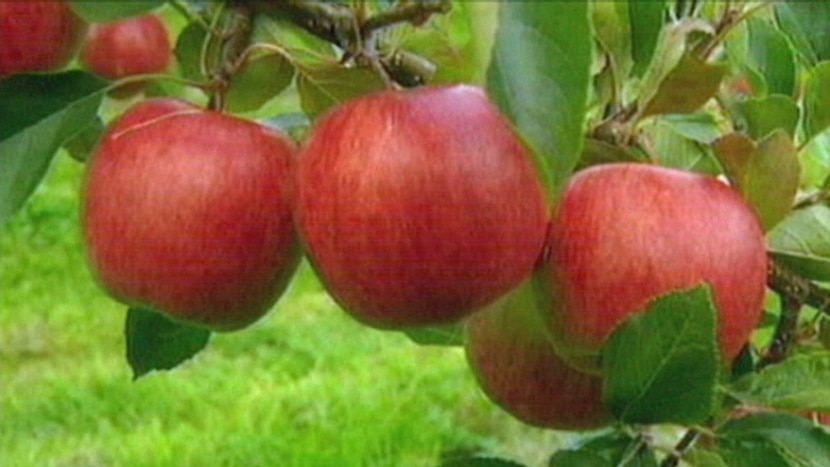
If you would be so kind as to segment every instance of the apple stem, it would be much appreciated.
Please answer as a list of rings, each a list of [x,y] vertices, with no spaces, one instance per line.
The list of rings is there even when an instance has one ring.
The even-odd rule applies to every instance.
[[[697,429],[691,427],[682,437],[669,455],[661,462],[660,467],[676,467],[682,458],[694,445],[702,433]]]

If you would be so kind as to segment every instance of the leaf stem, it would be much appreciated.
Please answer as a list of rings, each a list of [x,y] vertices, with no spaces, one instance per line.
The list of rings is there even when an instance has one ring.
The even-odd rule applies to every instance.
[[[701,432],[695,428],[690,428],[682,437],[669,455],[661,462],[660,467],[676,467],[682,458],[694,445],[701,435]]]

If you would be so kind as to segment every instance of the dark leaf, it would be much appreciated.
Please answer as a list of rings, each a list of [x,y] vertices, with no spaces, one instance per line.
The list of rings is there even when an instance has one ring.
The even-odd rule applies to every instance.
[[[756,140],[763,139],[776,129],[785,130],[792,140],[799,120],[799,109],[795,101],[790,97],[782,95],[773,95],[765,98],[752,98],[739,102],[736,106],[737,113],[741,119],[741,123],[750,137]]]
[[[754,467],[774,466],[825,467],[830,466],[830,432],[816,426],[810,420],[798,415],[782,413],[755,413],[726,423],[718,431],[719,452],[728,465]]]
[[[665,8],[665,0],[654,0],[650,1],[628,1],[631,33],[631,46],[634,63],[634,72],[640,76],[646,69],[655,51],[659,35],[664,22]]]
[[[710,64],[691,54],[685,54],[675,67],[669,72],[660,83],[656,91],[647,101],[643,101],[642,117],[658,114],[685,113],[694,112],[715,95],[724,76],[726,69],[721,65]]]
[[[780,94],[792,97],[794,91],[796,74],[794,57],[790,47],[784,35],[769,22],[758,18],[751,18],[748,22],[749,44],[749,51],[748,64],[759,72],[764,77],[769,94]]]
[[[830,60],[830,2],[825,1],[797,0],[789,0],[775,3],[775,11],[781,30],[785,32],[796,46],[797,50],[812,64],[822,60]]]
[[[805,115],[805,121],[804,125],[807,141],[819,134],[830,128],[830,61],[826,61],[819,64],[811,71],[809,80],[806,88],[804,97]]]
[[[166,370],[174,368],[192,357],[206,347],[211,334],[209,330],[173,321],[159,313],[145,309],[132,307],[128,310],[125,330],[127,350],[127,360],[133,370],[134,378],[138,378],[153,370]]]
[[[589,440],[575,449],[561,450],[555,453],[550,460],[548,467],[657,467],[657,461],[654,452],[643,439],[634,437],[621,431],[613,431]]]
[[[783,409],[821,411],[830,411],[830,353],[824,352],[797,355],[777,364],[769,366],[757,373],[750,374],[734,383],[730,391],[730,395],[745,404]]]

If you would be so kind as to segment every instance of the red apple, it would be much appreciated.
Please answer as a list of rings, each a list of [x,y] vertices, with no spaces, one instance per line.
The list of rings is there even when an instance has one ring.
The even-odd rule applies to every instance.
[[[611,415],[602,403],[602,377],[580,372],[569,366],[555,353],[553,343],[541,319],[541,314],[529,286],[525,284],[502,300],[471,316],[466,324],[466,353],[469,364],[480,386],[490,399],[517,418],[531,425],[562,430],[582,430],[599,428],[610,423]]]
[[[68,2],[58,1],[0,1],[0,76],[23,72],[37,72],[54,71],[64,67],[75,54],[85,29],[85,23],[74,15]]]
[[[297,264],[299,253],[291,215],[290,167],[294,144],[287,136],[255,123],[171,99],[154,99],[134,105],[104,133],[90,161],[82,193],[82,218],[89,261],[100,284],[114,297],[130,305],[145,306],[165,313],[170,317],[221,331],[240,329],[261,317],[283,292]]]
[[[551,293],[551,305],[545,316],[563,356],[582,369],[596,370],[596,359],[606,339],[618,325],[633,313],[644,310],[654,297],[705,282],[712,288],[714,302],[719,312],[719,341],[724,356],[730,360],[737,355],[760,319],[765,292],[766,260],[764,236],[753,209],[729,186],[712,177],[652,165],[619,163],[596,166],[577,173],[566,186],[555,208],[550,231],[545,284]]]
[[[348,312],[367,325],[384,328],[451,322],[485,305],[510,290],[530,273],[543,247],[547,219],[544,192],[530,157],[507,123],[480,88],[460,85],[444,87],[425,87],[406,92],[385,91],[346,102],[317,122],[300,154],[296,178],[297,188],[296,219],[308,256],[330,293]]]
[[[106,23],[92,24],[80,54],[80,61],[92,71],[108,79],[113,80],[129,76],[162,72],[166,70],[171,60],[171,44],[165,24],[155,15],[150,14],[142,16],[129,18]]]

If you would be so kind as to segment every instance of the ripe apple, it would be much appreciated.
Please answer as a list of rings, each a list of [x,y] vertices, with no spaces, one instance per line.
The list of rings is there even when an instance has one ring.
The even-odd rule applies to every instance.
[[[468,362],[480,386],[490,399],[517,418],[531,425],[562,430],[583,430],[599,428],[611,422],[611,415],[602,403],[602,377],[580,372],[569,366],[555,352],[551,337],[542,322],[540,310],[527,281],[507,297],[470,316],[466,324],[466,339],[465,348]]]
[[[300,153],[296,175],[297,193],[295,217],[310,260],[333,297],[358,320],[375,327],[390,328],[450,322],[484,306],[504,294],[529,275],[543,247],[547,220],[544,191],[528,153],[480,88],[460,85],[427,87],[405,92],[385,91],[346,102],[317,122]]]
[[[765,292],[766,260],[764,236],[753,209],[728,185],[712,177],[646,164],[621,163],[595,166],[575,174],[560,196],[552,217],[543,288],[550,292],[550,306],[544,318],[552,330],[560,353],[572,364],[584,370],[597,370],[596,358],[605,340],[620,323],[633,313],[644,310],[650,301],[659,295],[707,282],[712,289],[714,302],[719,312],[719,340],[723,355],[730,360],[737,355],[760,319]]]
[[[262,316],[283,292],[298,262],[299,250],[291,215],[290,165],[295,146],[287,136],[258,124],[168,98],[143,101],[130,108],[104,133],[90,161],[82,192],[82,220],[89,261],[100,284],[114,297],[130,305],[151,307],[173,318],[221,331],[238,330]]]
[[[166,70],[171,60],[171,44],[167,30],[160,18],[152,14],[92,25],[80,53],[80,61],[93,72],[110,80],[114,80],[130,76],[162,72]],[[120,90],[124,93],[139,90],[141,83]]]
[[[68,2],[59,1],[0,1],[0,69],[0,77],[21,72],[38,72],[55,71],[65,66],[74,55],[79,45],[86,27],[85,23],[73,13]]]

